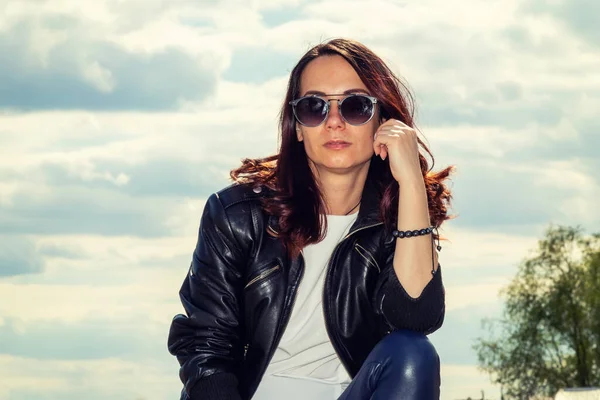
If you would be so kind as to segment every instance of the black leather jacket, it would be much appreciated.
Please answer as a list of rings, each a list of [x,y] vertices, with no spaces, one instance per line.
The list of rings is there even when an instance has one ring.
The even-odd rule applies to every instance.
[[[261,209],[258,198],[267,194],[267,189],[235,184],[209,197],[201,219],[198,241],[191,265],[180,292],[180,297],[187,315],[176,315],[172,323],[168,340],[168,349],[181,362],[180,377],[184,384],[181,399],[250,399],[256,390],[288,322],[304,269],[303,258],[289,259],[280,241],[267,233],[267,229],[277,230],[277,218],[270,217]],[[323,305],[327,331],[333,346],[350,376],[354,376],[373,347],[388,332],[397,328],[431,333],[442,325],[444,314],[444,291],[439,268],[418,299],[410,298],[401,286],[393,270],[394,240],[378,217],[379,194],[366,184],[359,214],[349,233],[334,250],[327,269],[323,297]]]

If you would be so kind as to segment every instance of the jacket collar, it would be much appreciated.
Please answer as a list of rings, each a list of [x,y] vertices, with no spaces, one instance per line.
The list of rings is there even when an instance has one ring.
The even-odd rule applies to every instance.
[[[357,218],[349,231],[352,232],[366,227],[384,223],[379,212],[380,204],[383,194],[380,188],[376,185],[375,180],[371,178],[372,169],[370,169],[363,189],[360,206]],[[271,215],[268,219],[268,227],[275,232],[279,231],[278,222],[278,217]]]
[[[372,177],[373,169],[371,168],[368,175],[362,192],[361,203],[356,221],[354,223],[350,229],[349,235],[358,230],[377,225],[383,224],[383,221],[380,215],[380,205],[383,194],[380,188]]]

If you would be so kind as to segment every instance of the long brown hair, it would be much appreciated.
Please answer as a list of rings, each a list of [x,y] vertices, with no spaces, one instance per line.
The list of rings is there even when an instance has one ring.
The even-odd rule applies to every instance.
[[[387,67],[383,60],[362,44],[349,39],[335,39],[311,48],[299,61],[291,72],[286,95],[279,115],[280,129],[280,146],[278,154],[259,159],[244,159],[241,166],[230,173],[232,179],[237,182],[264,185],[272,190],[272,195],[264,198],[262,204],[265,212],[278,218],[279,226],[276,235],[282,240],[290,255],[296,256],[306,245],[319,242],[324,234],[324,222],[321,217],[325,209],[322,197],[309,165],[303,143],[297,140],[295,119],[289,102],[299,96],[301,75],[306,65],[317,57],[337,55],[341,56],[353,67],[372,95],[378,99],[381,119],[398,119],[414,129],[414,99],[406,85]],[[431,225],[438,227],[449,218],[447,211],[452,194],[443,182],[453,170],[452,165],[436,173],[432,172],[425,157],[420,153],[420,163],[426,187]],[[391,173],[389,162],[373,155],[370,165],[369,179],[374,179],[383,194],[380,203],[380,215],[389,230],[393,229],[397,222],[399,186]],[[419,139],[419,145],[431,158],[433,168],[434,158],[427,146]]]

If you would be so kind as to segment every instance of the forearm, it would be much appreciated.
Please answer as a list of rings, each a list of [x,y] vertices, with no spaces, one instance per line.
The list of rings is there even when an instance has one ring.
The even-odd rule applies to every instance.
[[[424,235],[408,238],[396,239],[396,244],[393,262],[395,272],[400,282],[407,293],[414,298],[418,297],[432,277],[432,265],[437,269],[437,252],[433,252],[431,235]],[[430,220],[425,185],[422,179],[411,181],[400,184],[398,211],[398,222],[397,229],[401,231],[420,229],[430,226]],[[432,251],[434,258],[432,262]]]

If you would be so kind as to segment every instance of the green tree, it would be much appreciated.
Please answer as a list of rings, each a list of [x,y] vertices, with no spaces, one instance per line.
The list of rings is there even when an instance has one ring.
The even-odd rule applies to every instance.
[[[478,355],[480,368],[489,373],[494,381],[502,385],[506,399],[528,400],[537,396],[553,396],[558,389],[566,387],[580,387],[600,385],[600,234],[585,236],[580,228],[551,226],[539,244],[536,252],[522,262],[515,277],[502,292],[505,302],[503,317],[499,320],[484,320],[483,324],[487,329],[487,337],[477,339],[474,347]]]

